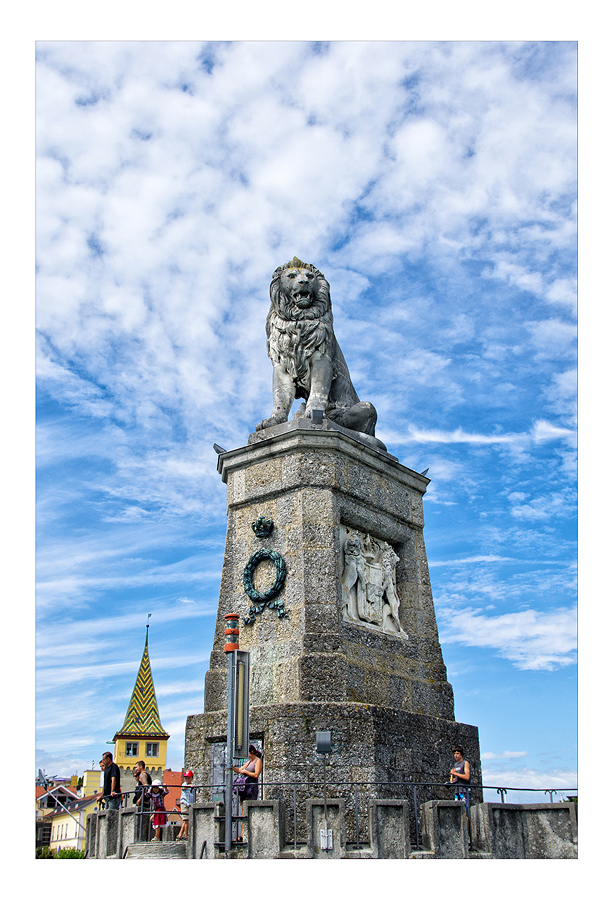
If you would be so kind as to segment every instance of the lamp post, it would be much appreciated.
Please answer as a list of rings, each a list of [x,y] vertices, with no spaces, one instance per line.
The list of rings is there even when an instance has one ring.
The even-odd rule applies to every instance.
[[[225,616],[226,625],[225,632],[226,642],[224,648],[228,661],[228,702],[225,792],[225,852],[227,853],[231,850],[232,838],[232,805],[233,777],[232,772],[235,719],[236,655],[235,651],[239,650],[239,630],[238,626],[239,616],[232,613]]]
[[[320,830],[320,849],[325,850],[333,850],[332,830],[328,828],[327,817],[327,796],[326,773],[326,763],[327,755],[332,752],[331,735],[331,731],[316,731],[316,752],[323,754],[324,807],[324,828]]]

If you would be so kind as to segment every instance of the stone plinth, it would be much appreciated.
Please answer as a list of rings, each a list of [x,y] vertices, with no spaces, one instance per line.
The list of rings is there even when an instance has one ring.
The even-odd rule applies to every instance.
[[[341,859],[346,857],[345,808],[344,799],[327,799],[325,805],[323,799],[312,799],[307,802],[307,844],[309,858],[318,859]],[[321,830],[332,832],[332,847],[322,848]]]
[[[219,805],[211,802],[197,802],[190,807],[189,818],[188,858],[201,859],[214,859],[218,857],[214,843],[219,840],[219,827],[214,817],[221,815]]]
[[[286,818],[283,800],[273,800],[267,801],[257,800],[255,801],[246,801],[244,805],[244,813],[247,817],[246,833],[248,844],[248,859],[279,858],[284,848],[285,842],[285,824]]]
[[[448,859],[469,858],[469,841],[466,808],[462,801],[428,801],[421,806],[421,818],[422,842],[425,849],[436,853],[437,858]]]
[[[451,744],[462,743],[476,782],[481,779],[477,728],[454,722],[453,690],[449,684],[439,642],[423,535],[423,499],[429,480],[325,419],[319,427],[303,419],[252,434],[247,446],[219,455],[218,468],[227,488],[228,526],[214,645],[205,681],[205,713],[187,718],[185,764],[194,770],[196,783],[211,782],[211,745],[226,740],[227,662],[224,650],[225,614],[241,614],[240,646],[251,653],[251,736],[264,741],[264,781],[282,783],[266,789],[265,797],[290,797],[290,782],[300,782],[309,797],[321,795],[322,762],[315,752],[315,731],[331,729],[333,742],[328,778],[335,781],[445,781],[452,763]],[[244,587],[245,567],[259,550],[274,551],[286,564],[285,584],[276,598],[287,618],[268,607],[256,614]],[[255,567],[252,584],[261,594],[271,586],[277,573],[272,563],[265,560]],[[260,517],[274,524],[265,538],[255,535],[252,525]],[[349,539],[357,540],[360,556],[356,565],[349,557]],[[398,789],[376,788],[379,797],[405,797]],[[392,561],[392,581],[386,573],[385,556]],[[253,624],[243,624],[252,609]]]
[[[410,805],[407,801],[391,800],[369,801],[370,842],[372,849],[372,858],[379,859],[404,859],[409,858],[411,851]]]

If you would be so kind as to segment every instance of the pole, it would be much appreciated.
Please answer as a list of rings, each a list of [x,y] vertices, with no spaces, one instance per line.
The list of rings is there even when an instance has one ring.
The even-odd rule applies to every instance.
[[[226,621],[225,635],[227,641],[224,647],[228,660],[228,700],[225,790],[225,853],[231,851],[232,837],[233,772],[232,768],[235,720],[235,700],[236,652],[239,648],[238,638],[239,634],[238,622],[239,618],[238,614],[229,614],[224,617]]]

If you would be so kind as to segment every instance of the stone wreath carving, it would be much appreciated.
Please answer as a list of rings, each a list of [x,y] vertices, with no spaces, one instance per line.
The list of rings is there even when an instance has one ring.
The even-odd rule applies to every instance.
[[[244,569],[243,578],[244,590],[253,602],[244,621],[244,625],[252,625],[255,621],[255,616],[261,613],[267,606],[277,612],[278,618],[288,618],[290,614],[286,611],[283,600],[275,599],[284,586],[286,577],[286,564],[283,558],[276,550],[262,549],[254,553],[250,558]],[[254,584],[254,574],[257,567],[263,560],[270,560],[275,565],[276,577],[272,586],[263,592],[258,591]]]
[[[349,529],[344,529],[342,586],[343,606],[343,619],[356,624],[369,624],[391,634],[407,636],[401,625],[399,616],[400,602],[395,582],[396,568],[399,558],[388,543]]]

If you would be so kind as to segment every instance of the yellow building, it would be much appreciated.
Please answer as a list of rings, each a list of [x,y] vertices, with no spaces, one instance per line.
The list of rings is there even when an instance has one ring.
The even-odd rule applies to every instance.
[[[166,767],[167,743],[170,735],[163,729],[160,718],[152,675],[148,650],[148,624],[147,633],[143,654],[134,688],[123,725],[113,738],[115,745],[114,761],[120,767],[122,792],[133,790],[134,784],[132,777],[133,768],[137,761],[143,760],[147,770],[153,778],[162,778]]]
[[[101,789],[102,783],[102,773],[100,769],[94,769],[90,770],[85,770],[82,779],[82,785],[80,789],[80,796],[85,797],[93,794]]]
[[[90,796],[75,800],[66,804],[66,809],[59,808],[45,820],[51,827],[49,846],[54,851],[64,848],[74,848],[80,850],[85,850],[85,844],[87,821],[87,816],[99,807],[95,797]]]

